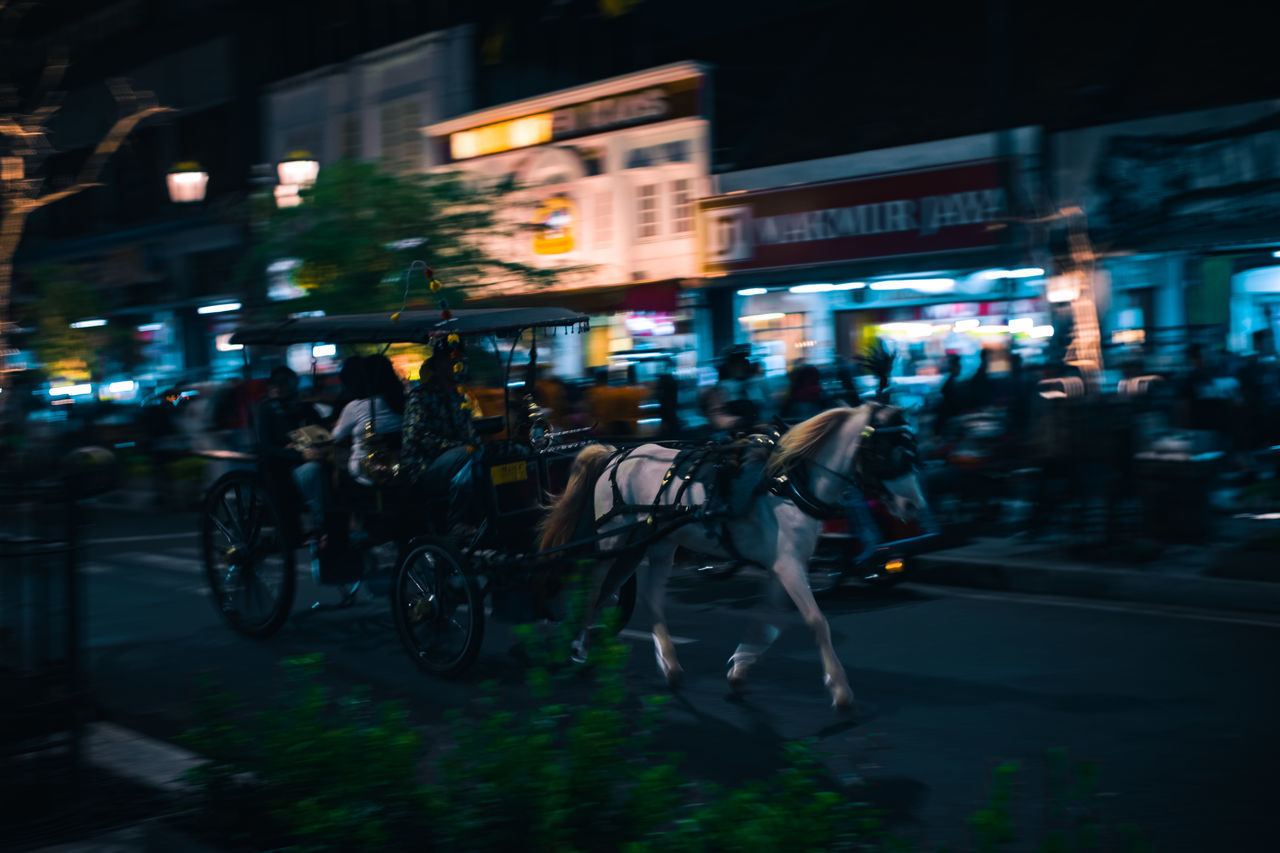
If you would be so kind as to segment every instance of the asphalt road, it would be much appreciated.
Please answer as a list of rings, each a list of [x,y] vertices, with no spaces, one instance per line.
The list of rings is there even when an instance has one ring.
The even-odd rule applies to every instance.
[[[861,707],[851,720],[831,712],[812,641],[794,613],[778,642],[756,669],[746,698],[731,697],[724,680],[725,662],[760,600],[758,580],[744,575],[722,582],[685,571],[671,580],[670,626],[688,677],[672,708],[665,744],[684,753],[691,771],[730,784],[779,767],[781,744],[792,738],[817,737],[835,774],[888,812],[896,829],[932,849],[943,842],[968,846],[965,819],[984,803],[992,769],[1005,759],[1022,761],[1019,816],[1028,842],[1036,836],[1046,750],[1063,746],[1074,759],[1098,762],[1104,815],[1110,823],[1137,822],[1161,851],[1273,850],[1274,771],[1280,756],[1280,684],[1274,676],[1280,653],[1280,618],[905,585],[889,592],[844,588],[822,602]],[[195,515],[97,511],[88,529],[86,559],[91,685],[103,716],[169,740],[192,724],[197,672],[212,671],[224,685],[263,705],[273,694],[281,658],[320,650],[327,659],[326,677],[337,689],[369,684],[377,697],[405,699],[416,719],[430,725],[445,709],[467,705],[480,681],[493,680],[514,694],[521,684],[523,665],[507,653],[514,640],[502,625],[491,623],[482,654],[470,675],[453,682],[423,677],[410,665],[395,636],[385,596],[343,611],[310,611],[313,600],[337,601],[333,590],[316,590],[303,570],[293,614],[278,636],[264,643],[243,639],[223,627],[210,603],[199,558]],[[636,696],[664,691],[643,626],[632,624],[629,686]]]

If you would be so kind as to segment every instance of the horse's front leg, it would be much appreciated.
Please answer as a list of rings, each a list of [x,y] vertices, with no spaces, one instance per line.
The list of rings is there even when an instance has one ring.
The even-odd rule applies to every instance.
[[[750,669],[776,640],[780,633],[778,626],[785,600],[783,589],[776,576],[771,573],[763,579],[763,590],[764,609],[755,619],[749,628],[746,637],[737,647],[729,660],[728,683],[735,692],[746,690],[747,676]]]
[[[805,623],[813,633],[822,661],[824,673],[824,682],[831,693],[834,708],[841,712],[851,712],[854,706],[854,697],[843,667],[834,650],[829,624],[817,605],[809,585],[807,573],[803,564],[790,555],[779,557],[773,569],[781,584],[797,607]]]

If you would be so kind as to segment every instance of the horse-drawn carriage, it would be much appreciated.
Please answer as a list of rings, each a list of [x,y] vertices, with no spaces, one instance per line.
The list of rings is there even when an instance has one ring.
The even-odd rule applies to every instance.
[[[600,615],[615,606],[622,614],[608,623],[616,630],[628,621],[637,602],[637,568],[646,574],[645,614],[653,629],[659,667],[673,684],[681,677],[663,615],[662,594],[677,546],[722,559],[747,559],[770,571],[799,608],[819,644],[828,687],[838,708],[850,708],[853,698],[811,591],[808,570],[824,518],[838,517],[873,496],[907,521],[926,508],[916,477],[915,441],[899,410],[876,404],[829,410],[785,431],[720,445],[643,444],[614,448],[552,431],[528,398],[512,402],[508,389],[503,413],[472,422],[487,437],[470,454],[479,504],[465,526],[443,523],[448,484],[408,484],[400,478],[352,490],[326,519],[327,549],[310,544],[315,579],[341,587],[347,601],[370,571],[371,553],[392,551],[391,611],[403,646],[421,671],[448,676],[464,671],[480,651],[488,603],[523,603],[526,616],[552,616],[548,602],[578,559],[598,566],[574,655],[583,657]],[[285,622],[295,597],[295,558],[304,545],[297,519],[300,502],[291,482],[272,482],[254,455],[223,453],[219,457],[248,465],[219,478],[205,498],[202,538],[207,574],[217,608],[231,627],[249,636],[268,637]],[[249,347],[324,343],[429,344],[442,338],[508,340],[507,378],[522,335],[531,336],[526,389],[536,381],[537,338],[586,329],[588,317],[558,308],[532,308],[308,318],[242,328],[231,341]],[[731,661],[730,682],[738,687],[763,646],[744,642]],[[926,547],[928,534],[879,545],[884,559]]]
[[[501,597],[527,611],[546,610],[535,599],[555,585],[541,581],[561,574],[574,549],[562,549],[554,566],[546,554],[536,559],[537,526],[545,511],[544,495],[563,488],[576,446],[556,437],[519,390],[507,388],[504,413],[474,418],[473,425],[483,441],[471,451],[474,511],[463,529],[446,524],[447,485],[432,493],[400,473],[374,485],[351,484],[337,492],[319,535],[304,541],[299,520],[302,500],[290,479],[269,476],[261,452],[207,451],[203,454],[238,466],[212,484],[203,503],[202,545],[207,576],[218,611],[232,628],[251,637],[269,637],[285,623],[294,603],[298,556],[309,551],[315,581],[339,588],[344,605],[352,602],[361,583],[377,573],[392,576],[391,601],[395,623],[411,659],[423,670],[448,676],[465,670],[481,648],[487,599]],[[299,344],[431,344],[450,335],[509,349],[506,360],[508,377],[521,338],[532,344],[530,363],[536,365],[536,338],[586,330],[587,316],[557,308],[458,310],[445,320],[439,311],[304,318],[243,327],[230,340],[245,347],[246,366],[250,365],[250,348],[282,348]],[[634,580],[615,595],[624,622],[635,604]]]

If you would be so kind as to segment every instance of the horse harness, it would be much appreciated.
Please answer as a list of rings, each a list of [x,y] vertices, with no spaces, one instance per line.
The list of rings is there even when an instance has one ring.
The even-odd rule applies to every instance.
[[[597,529],[620,515],[642,515],[646,518],[635,526],[629,540],[651,539],[659,519],[664,526],[661,536],[689,523],[702,522],[708,533],[737,562],[755,562],[743,555],[734,542],[728,522],[744,514],[761,494],[770,493],[792,503],[803,513],[821,521],[843,517],[848,512],[845,505],[820,500],[809,485],[806,466],[820,467],[845,483],[855,500],[862,500],[863,489],[861,468],[876,479],[893,479],[914,469],[916,457],[914,436],[906,424],[873,425],[887,407],[877,406],[864,429],[853,471],[849,474],[831,470],[812,462],[800,462],[773,476],[767,474],[769,463],[778,448],[781,431],[751,435],[729,444],[712,444],[680,449],[668,468],[651,504],[626,504],[617,481],[620,464],[639,448],[616,449],[606,463],[613,502],[609,510],[593,522]],[[693,483],[702,483],[708,492],[702,504],[687,503]],[[674,485],[675,491],[669,504],[662,502]]]

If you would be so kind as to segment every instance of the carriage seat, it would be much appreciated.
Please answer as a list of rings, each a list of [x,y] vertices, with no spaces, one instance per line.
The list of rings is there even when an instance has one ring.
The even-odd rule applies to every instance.
[[[472,422],[472,425],[478,435],[485,437],[495,435],[502,432],[506,427],[506,418],[500,415],[475,418]]]

